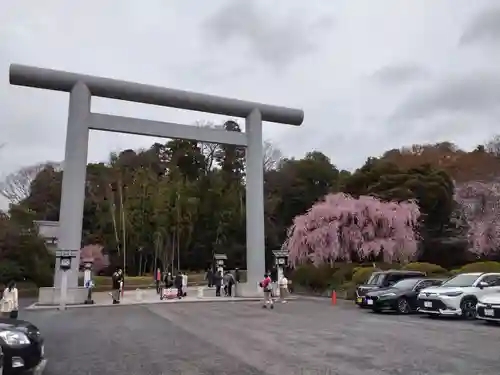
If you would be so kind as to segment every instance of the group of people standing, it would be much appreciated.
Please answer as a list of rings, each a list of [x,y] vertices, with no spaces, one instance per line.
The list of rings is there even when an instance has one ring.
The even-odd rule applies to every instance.
[[[177,298],[181,298],[187,296],[187,292],[188,277],[186,272],[178,271],[177,275],[174,277],[171,272],[164,272],[162,278],[162,271],[158,268],[155,275],[155,282],[156,286],[157,294],[161,294],[163,288],[167,289],[177,289]],[[161,284],[163,280],[163,285]]]
[[[271,277],[271,272],[264,274],[264,279],[258,285],[263,289],[264,295],[264,299],[263,308],[267,308],[269,306],[272,310],[274,307],[274,303],[275,291],[273,287],[275,283],[273,281]],[[286,298],[289,292],[289,284],[288,280],[285,275],[281,275],[283,276],[278,281],[279,295],[281,303],[287,303]]]
[[[215,273],[211,268],[207,271],[205,279],[207,280],[208,286],[210,288],[215,286],[216,290],[216,295],[217,297],[221,296],[222,289],[225,297],[231,297],[233,294],[233,287],[237,287],[240,282],[240,274],[239,269],[235,269],[234,274],[229,271],[224,272],[222,268],[219,268]]]

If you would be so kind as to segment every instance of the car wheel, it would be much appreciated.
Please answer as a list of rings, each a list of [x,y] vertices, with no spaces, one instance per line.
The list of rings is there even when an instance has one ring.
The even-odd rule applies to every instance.
[[[467,298],[467,297],[462,300],[460,307],[462,311],[462,318],[469,320],[477,318],[476,317],[476,307],[477,301],[473,298]]]
[[[402,297],[403,298],[399,298],[397,302],[397,312],[401,314],[409,314],[411,310],[410,306],[406,298]]]

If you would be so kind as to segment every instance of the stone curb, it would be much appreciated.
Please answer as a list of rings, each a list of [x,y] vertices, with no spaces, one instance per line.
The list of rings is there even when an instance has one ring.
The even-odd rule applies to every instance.
[[[114,304],[110,303],[102,304],[90,304],[66,305],[66,309],[81,308],[115,307],[128,306],[136,306],[156,304],[181,303],[199,303],[216,302],[220,303],[225,302],[238,302],[261,301],[263,298],[254,297],[250,297],[240,298],[236,297],[236,298],[227,299],[215,298],[192,299],[188,300],[183,299],[179,300],[178,299],[168,300],[139,301],[132,301],[120,304]],[[49,310],[58,310],[60,305],[38,305],[38,303],[35,303],[23,309],[28,311]]]

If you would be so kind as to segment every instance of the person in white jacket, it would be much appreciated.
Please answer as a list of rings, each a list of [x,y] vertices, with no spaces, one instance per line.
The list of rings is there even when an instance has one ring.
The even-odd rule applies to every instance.
[[[283,303],[287,303],[286,298],[288,294],[288,284],[289,284],[288,280],[284,274],[279,281],[280,299],[282,304]]]
[[[182,275],[182,288],[184,296],[188,295],[187,294],[188,277],[186,272],[183,272]]]
[[[0,301],[0,312],[2,317],[17,318],[19,305],[18,302],[18,290],[14,281],[11,281],[5,289],[3,293],[2,298]]]

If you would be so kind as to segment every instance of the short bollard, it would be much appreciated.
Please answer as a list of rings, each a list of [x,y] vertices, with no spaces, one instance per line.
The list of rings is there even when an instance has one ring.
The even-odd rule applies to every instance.
[[[331,297],[331,301],[332,305],[336,305],[337,299],[336,291],[334,290],[333,289]]]
[[[143,299],[143,293],[138,287],[136,290],[136,300],[137,302],[141,302]]]
[[[197,298],[203,298],[204,291],[203,287],[199,287],[197,290]]]

